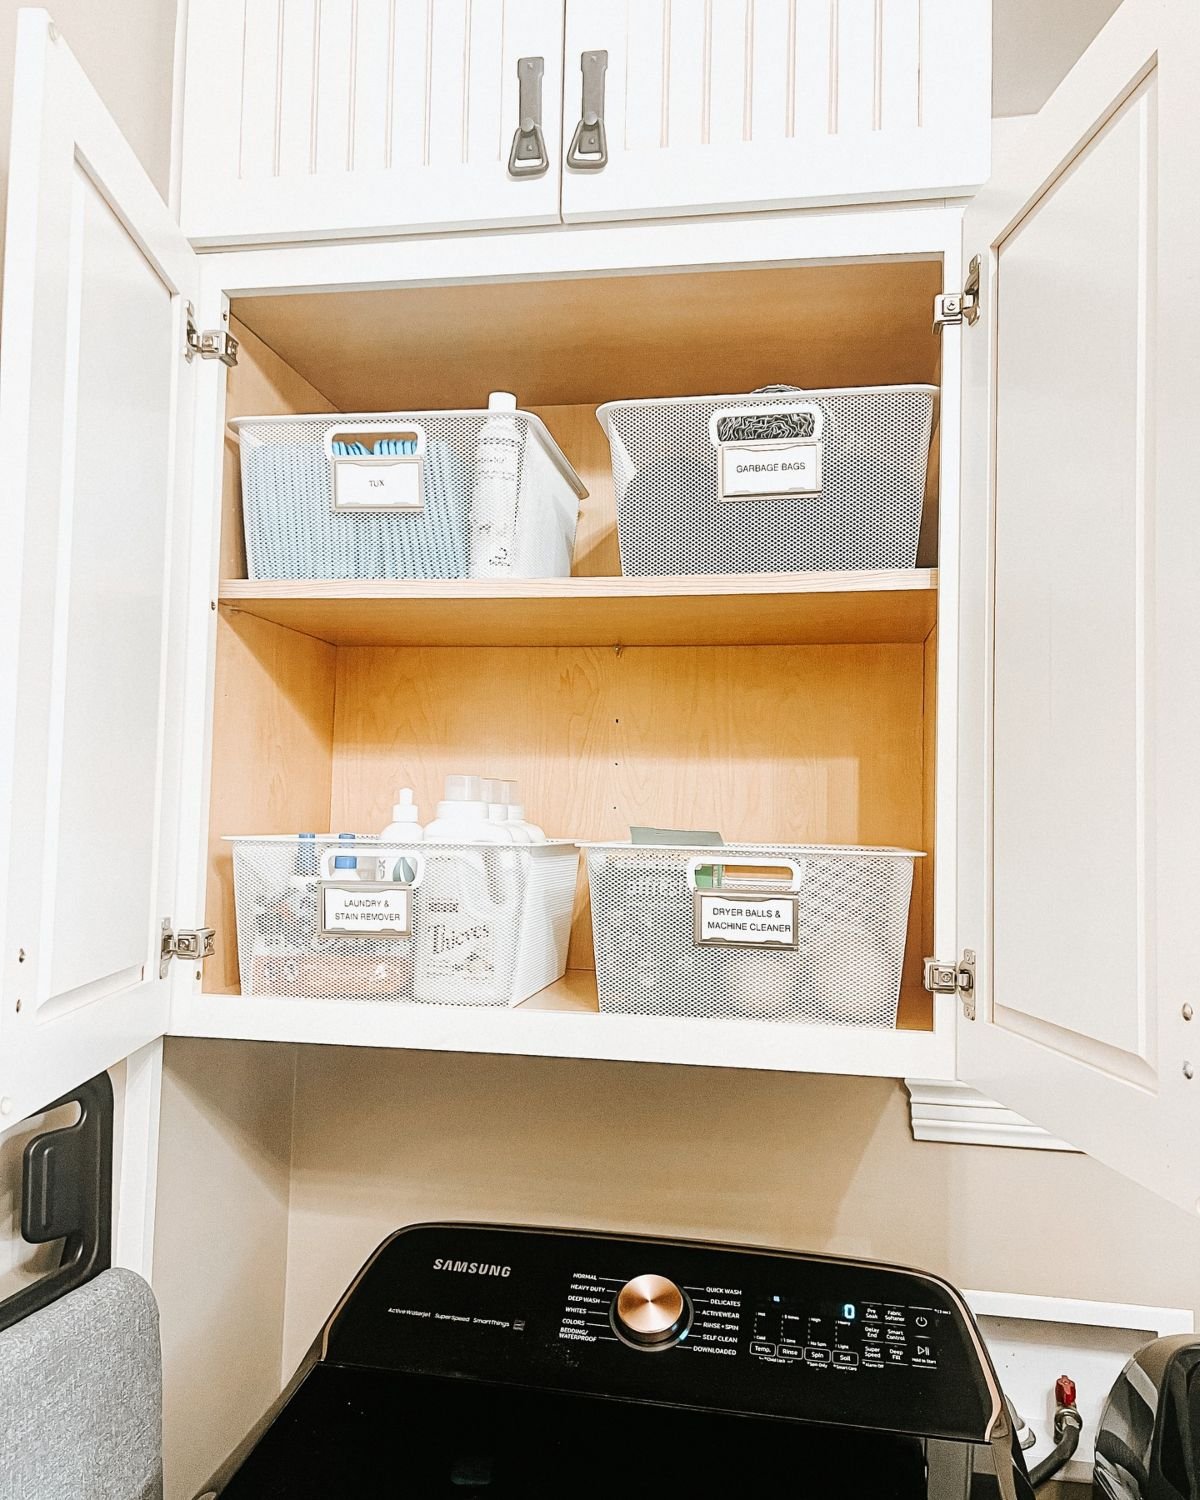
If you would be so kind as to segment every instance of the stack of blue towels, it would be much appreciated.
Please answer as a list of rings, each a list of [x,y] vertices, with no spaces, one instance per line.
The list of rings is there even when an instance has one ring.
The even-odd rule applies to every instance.
[[[393,579],[462,578],[468,572],[470,491],[462,461],[444,440],[430,439],[424,455],[424,508],[421,512],[333,510],[330,467],[326,454],[315,444],[288,442],[257,443],[245,454],[243,496],[250,575],[258,579]],[[416,440],[382,438],[371,449],[361,442],[333,442],[332,451],[337,457],[408,456],[417,453]]]

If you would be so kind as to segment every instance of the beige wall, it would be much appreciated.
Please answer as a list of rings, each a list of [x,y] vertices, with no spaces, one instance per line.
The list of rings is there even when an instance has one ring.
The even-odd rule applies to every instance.
[[[993,0],[993,115],[1003,117],[1036,112],[1118,6],[1119,0]]]
[[[961,1286],[1200,1308],[1200,1224],[1081,1155],[917,1143],[911,1139],[904,1088],[895,1081],[520,1058],[364,1051],[299,1047],[293,1151],[284,1364],[290,1371],[359,1265],[387,1232],[405,1223],[440,1217],[571,1225],[762,1243],[908,1262],[943,1274]]]
[[[169,194],[171,164],[172,112],[176,18],[181,0],[47,0],[46,6],[66,40],[164,198]],[[7,176],[18,0],[0,0],[0,202],[6,201]],[[3,222],[0,216],[0,280],[2,276]]]

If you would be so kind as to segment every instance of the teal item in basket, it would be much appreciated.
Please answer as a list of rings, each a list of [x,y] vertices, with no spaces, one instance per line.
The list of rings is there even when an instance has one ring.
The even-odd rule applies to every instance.
[[[243,496],[250,575],[256,579],[388,579],[461,578],[467,575],[470,493],[462,460],[444,440],[430,439],[424,455],[424,509],[418,512],[333,510],[332,477],[328,456],[317,445],[283,441],[258,443],[245,454]],[[377,442],[373,452],[360,442],[331,444],[335,457],[410,456],[416,453],[415,441],[386,439]]]

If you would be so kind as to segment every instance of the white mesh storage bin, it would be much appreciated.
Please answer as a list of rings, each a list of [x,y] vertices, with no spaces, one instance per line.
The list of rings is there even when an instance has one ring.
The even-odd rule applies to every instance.
[[[917,559],[935,395],[933,386],[918,385],[803,391],[773,388],[751,394],[610,402],[596,413],[610,441],[623,574],[633,576],[914,567]]]
[[[240,444],[243,517],[249,579],[424,579],[469,577],[562,577],[570,575],[579,501],[587,491],[538,417],[517,411],[457,411],[245,417],[230,421]],[[472,502],[478,499],[481,476],[487,481],[492,544],[482,565],[472,547]]]
[[[693,848],[602,843],[586,845],[600,1011],[619,1013],[892,1028],[896,1020],[916,852],[902,849],[748,844]]]
[[[564,842],[519,846],[476,844],[341,842],[329,835],[313,840],[266,836],[232,838],[241,985],[243,995],[497,1006],[516,1005],[561,977],[565,969],[579,857],[578,846]],[[368,935],[344,930],[346,924],[404,925],[397,913],[407,916],[408,936]],[[355,859],[358,868],[348,871],[333,866],[339,856]],[[408,898],[396,892],[407,885]]]

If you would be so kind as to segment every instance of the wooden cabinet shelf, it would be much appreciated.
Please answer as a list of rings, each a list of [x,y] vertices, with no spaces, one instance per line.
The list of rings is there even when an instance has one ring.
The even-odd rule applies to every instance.
[[[927,637],[935,624],[937,574],[928,568],[889,570],[642,578],[590,577],[540,580],[320,581],[223,581],[220,604],[339,646],[423,645],[468,646],[622,646],[919,643]]]
[[[190,996],[173,1009],[171,1034],[273,1040],[280,1038],[317,1044],[601,1059],[784,1071],[887,1076],[927,1076],[943,1065],[947,1039],[901,1015],[899,1029],[765,1024],[761,1022],[608,1014],[598,1013],[594,971],[569,970],[563,979],[515,1008],[372,1003],[203,993]]]

